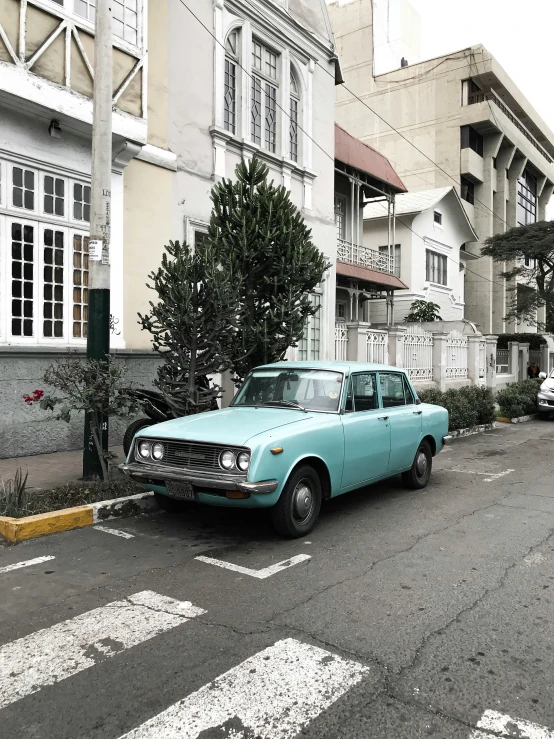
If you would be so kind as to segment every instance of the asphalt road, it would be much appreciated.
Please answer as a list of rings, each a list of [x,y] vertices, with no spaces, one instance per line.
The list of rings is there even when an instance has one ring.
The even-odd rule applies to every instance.
[[[403,490],[399,477],[326,503],[317,529],[306,540],[286,541],[274,537],[265,515],[188,506],[181,514],[158,513],[89,528],[0,549],[0,736],[35,739],[257,739],[282,739],[300,736],[312,739],[483,739],[490,736],[554,738],[554,546],[553,421],[535,421],[460,440],[436,458],[431,484],[421,492]],[[198,556],[229,564],[236,569],[219,566]],[[18,569],[9,566],[49,557]]]

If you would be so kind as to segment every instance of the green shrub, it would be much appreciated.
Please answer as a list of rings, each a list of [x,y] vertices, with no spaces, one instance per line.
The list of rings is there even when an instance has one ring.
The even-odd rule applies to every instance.
[[[507,349],[509,342],[529,343],[530,350],[540,350],[543,345],[547,343],[542,334],[534,333],[516,333],[514,334],[499,334],[497,342],[497,349]]]
[[[495,406],[491,389],[472,386],[455,389],[450,389],[444,392],[436,389],[423,390],[417,394],[421,401],[445,407],[449,414],[449,431],[465,428],[469,428],[479,425],[493,422],[495,418]]]
[[[507,385],[506,388],[498,392],[496,399],[500,409],[501,416],[508,418],[515,418],[526,415],[532,414],[536,412],[536,395],[543,380],[530,379]]]

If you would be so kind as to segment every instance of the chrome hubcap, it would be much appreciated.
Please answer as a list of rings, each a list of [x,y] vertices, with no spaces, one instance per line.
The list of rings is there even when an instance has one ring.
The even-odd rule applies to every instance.
[[[308,482],[303,480],[298,483],[294,492],[293,501],[293,511],[295,519],[301,522],[306,520],[309,516],[312,510],[313,504],[313,494]]]
[[[420,450],[417,455],[416,462],[416,471],[419,477],[424,477],[427,471],[428,464],[426,455]]]

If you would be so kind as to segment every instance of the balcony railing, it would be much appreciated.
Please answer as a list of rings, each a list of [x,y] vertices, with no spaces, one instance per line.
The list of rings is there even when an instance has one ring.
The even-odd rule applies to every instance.
[[[338,239],[337,246],[337,259],[340,261],[358,265],[383,272],[393,273],[394,266],[393,264],[394,258],[387,253],[383,253],[369,248]]]
[[[489,101],[494,103],[502,111],[541,154],[550,163],[554,162],[552,158],[531,133],[512,112],[500,97],[492,90],[491,91],[474,93],[468,96],[468,105]]]

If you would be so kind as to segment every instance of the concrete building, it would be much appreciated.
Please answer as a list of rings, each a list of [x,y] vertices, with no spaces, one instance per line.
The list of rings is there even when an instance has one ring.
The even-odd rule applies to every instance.
[[[554,135],[492,55],[480,44],[442,57],[403,67],[398,57],[396,70],[376,75],[374,69],[374,23],[371,0],[345,0],[328,4],[345,82],[337,91],[336,121],[353,135],[374,147],[388,158],[410,192],[456,186],[479,240],[467,240],[465,251],[479,258],[483,239],[519,224],[544,219],[546,207],[554,189]],[[505,265],[494,265],[491,259],[482,257],[473,262],[466,278],[465,314],[485,334],[536,329],[504,320],[513,295],[500,275]],[[545,319],[540,310],[538,320]]]
[[[455,187],[451,186],[430,190],[397,194],[395,201],[395,213],[396,219],[394,261],[394,274],[409,287],[395,296],[394,317],[396,322],[404,321],[414,300],[422,299],[437,303],[442,321],[462,321],[464,317],[466,268],[477,258],[463,249],[467,242],[476,240],[477,236]],[[363,213],[364,246],[382,253],[387,252],[388,226],[387,210],[382,200],[366,204]],[[384,323],[386,319],[386,307],[384,301],[377,300],[371,303],[370,319],[372,324]]]
[[[152,294],[145,285],[149,273],[159,267],[164,245],[171,238],[193,243],[205,233],[211,210],[210,189],[219,177],[232,177],[237,161],[257,155],[269,164],[273,180],[287,186],[313,233],[314,242],[335,265],[336,247],[333,201],[334,85],[340,74],[325,2],[305,0],[201,0],[193,5],[196,19],[179,0],[113,0],[113,99],[111,269],[113,329],[112,346],[130,366],[130,380],[148,386],[157,367],[148,335],[138,326],[137,313],[146,311]],[[22,395],[39,386],[47,364],[71,350],[83,354],[87,341],[87,269],[94,43],[94,0],[0,0],[0,457],[81,447],[82,420],[66,425],[23,403]],[[312,327],[305,357],[332,356],[334,349],[334,267],[318,298],[322,303],[319,325]],[[122,424],[113,423],[113,442],[119,440]]]

